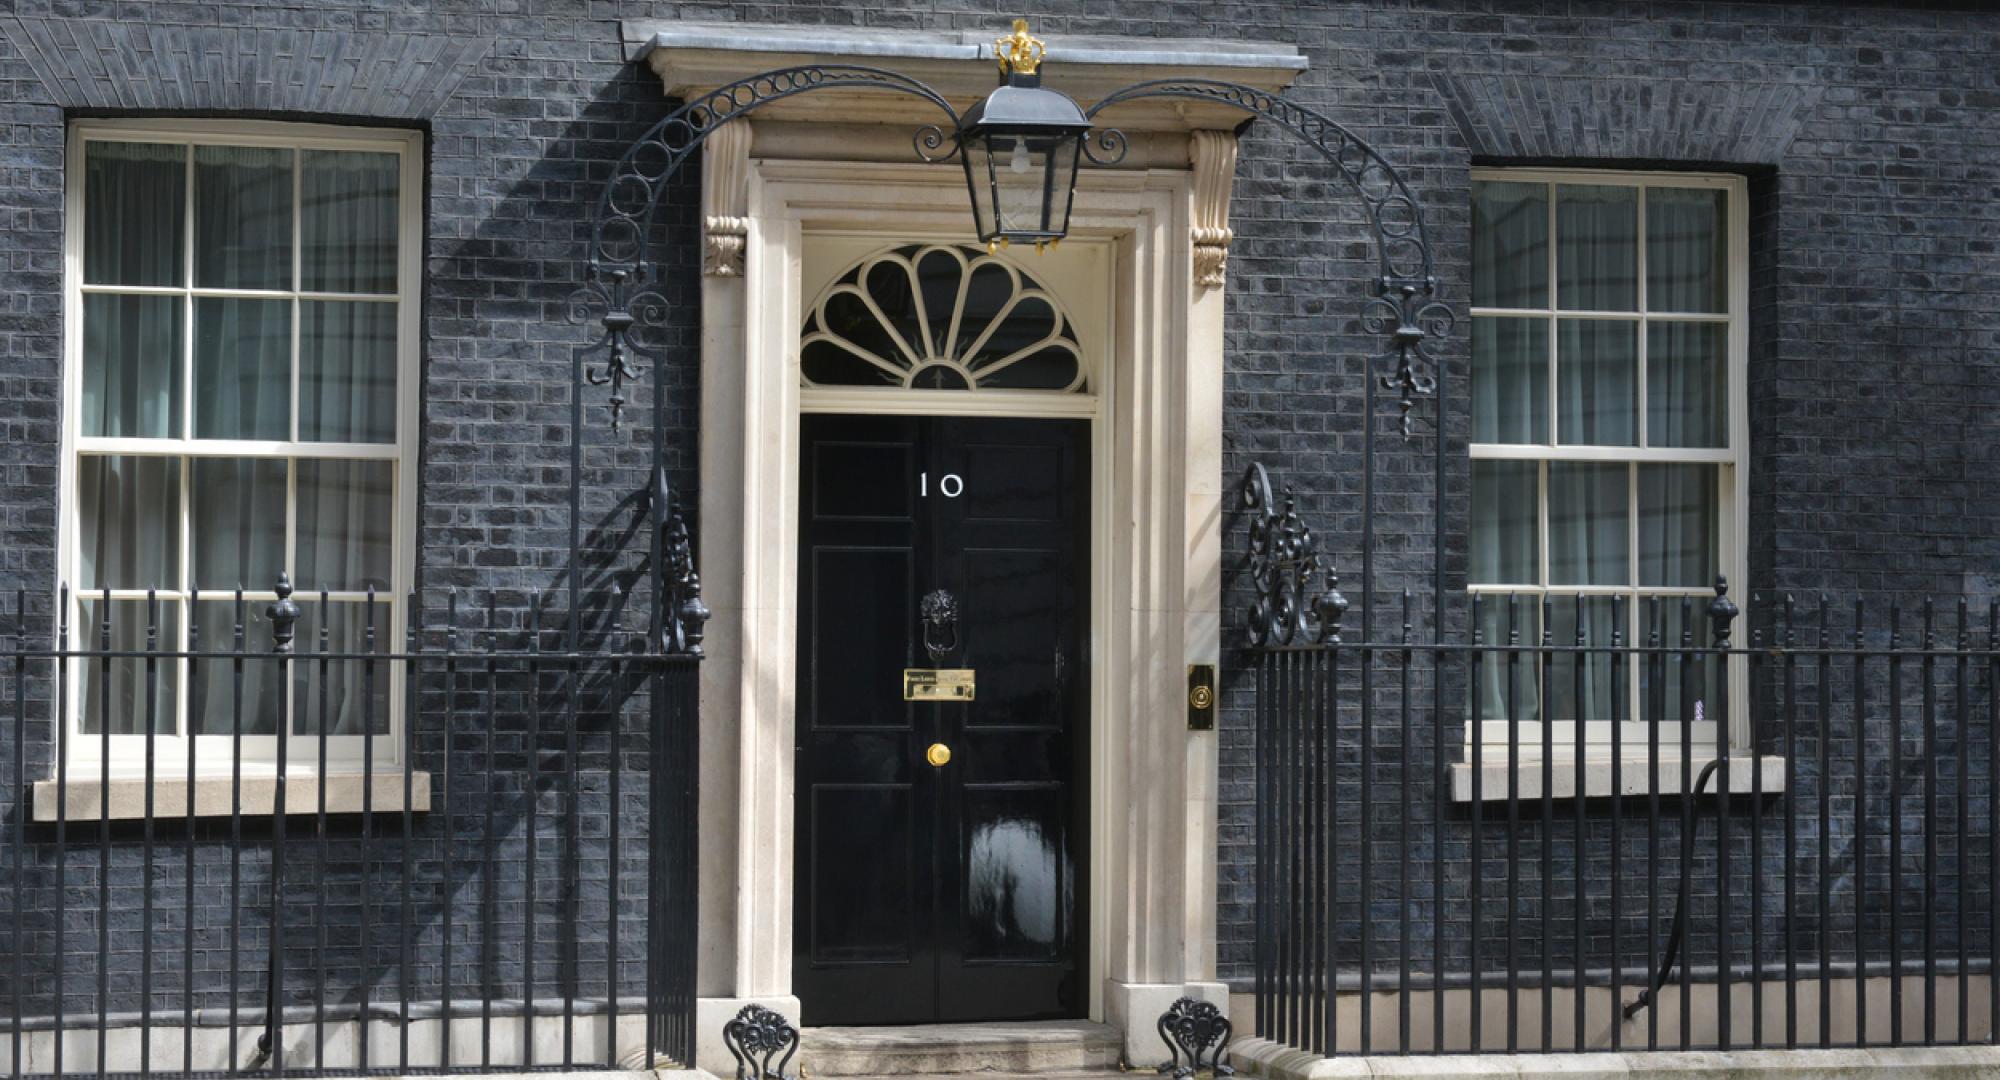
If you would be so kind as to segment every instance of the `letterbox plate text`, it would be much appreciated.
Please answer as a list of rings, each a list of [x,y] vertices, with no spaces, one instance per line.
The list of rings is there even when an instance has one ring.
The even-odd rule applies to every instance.
[[[973,669],[905,669],[903,675],[904,682],[903,697],[905,701],[968,702],[975,700],[975,673]]]

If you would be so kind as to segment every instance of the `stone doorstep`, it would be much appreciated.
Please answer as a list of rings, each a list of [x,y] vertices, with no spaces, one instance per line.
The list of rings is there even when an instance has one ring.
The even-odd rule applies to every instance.
[[[1063,1076],[1104,1075],[1117,1069],[1123,1042],[1118,1032],[1107,1025],[1079,1021],[951,1024],[898,1027],[812,1027],[802,1031],[800,1061],[810,1077],[912,1077],[982,1075],[989,1077],[1029,1076],[1051,1080]]]

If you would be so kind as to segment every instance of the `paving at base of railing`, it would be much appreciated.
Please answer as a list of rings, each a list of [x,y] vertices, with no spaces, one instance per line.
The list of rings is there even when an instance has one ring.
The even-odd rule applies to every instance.
[[[2000,1074],[2000,1046],[1772,1050],[1592,1052],[1580,1054],[1507,1054],[1349,1057],[1323,1058],[1261,1039],[1246,1039],[1233,1046],[1230,1060],[1239,1074],[1281,1080],[1345,1080],[1368,1077],[1444,1080],[1502,1077],[1556,1076],[1566,1080],[1648,1080],[1740,1080],[1753,1076],[1824,1078],[1828,1080],[1892,1075],[1941,1080],[1985,1080]]]
[[[1773,979],[1759,986],[1740,978],[1730,982],[1730,1049],[1830,1049],[1897,1042],[1894,1006],[1900,1004],[1905,1044],[1990,1044],[1997,1034],[1991,1023],[1991,976],[1970,973],[1963,982],[1964,1010],[1959,1008],[1961,983],[1955,974],[1937,981],[1935,998],[1927,998],[1922,974],[1905,976],[1898,995],[1887,976],[1800,979],[1792,984]],[[1588,985],[1582,993],[1583,1038],[1577,1036],[1577,996],[1573,986],[1551,986],[1546,1003],[1539,988],[1523,987],[1517,994],[1497,985],[1480,992],[1477,1042],[1472,1037],[1472,995],[1468,989],[1446,989],[1441,1006],[1445,1054],[1552,1053],[1571,1057],[1588,1052],[1714,1050],[1723,1047],[1718,983],[1696,979],[1688,985],[1685,1009],[1679,980],[1668,981],[1654,1006],[1630,1009],[1641,988],[1626,983],[1615,996],[1608,985]],[[1325,1024],[1299,1023],[1315,1038],[1298,1040],[1308,1045],[1330,1045],[1339,1056],[1408,1054],[1438,1056],[1439,998],[1429,990],[1411,990],[1406,1013],[1393,984],[1370,995],[1365,1026],[1360,992],[1337,992],[1331,1012],[1333,1038],[1318,1043]],[[1246,1038],[1256,1031],[1254,994],[1235,994],[1231,1003],[1232,1019]],[[1924,1022],[1927,1002],[1933,1019],[1928,1031]],[[1865,1010],[1865,1028],[1856,1022]]]
[[[530,1039],[532,1059],[524,1059],[521,1020],[517,1009],[485,1019],[476,1014],[455,1016],[450,1023],[450,1054],[441,1053],[442,1022],[431,1008],[427,1017],[404,1026],[391,1019],[370,1020],[369,1070],[435,1074],[445,1068],[455,1073],[492,1076],[532,1069],[562,1068],[566,1058],[573,1063],[565,1071],[603,1069],[608,1059],[618,1070],[642,1067],[648,1020],[643,1012],[621,1011],[614,1038],[607,1038],[606,1017],[598,1004],[569,1018],[553,1012],[534,1017]],[[103,1074],[179,1074],[190,1050],[193,1072],[268,1075],[271,1067],[257,1045],[264,1031],[259,1021],[237,1026],[153,1023],[149,1030],[134,1024],[120,1025],[104,1031]],[[322,1035],[312,1021],[288,1020],[282,1029],[287,1072],[359,1072],[360,1024],[353,1019],[325,1022]],[[63,1075],[94,1075],[100,1072],[95,1026],[72,1026],[63,1030]],[[20,1076],[53,1075],[56,1031],[31,1028],[23,1033]],[[0,1033],[0,1075],[7,1073],[13,1052],[12,1034]],[[656,1063],[671,1069],[672,1063],[656,1057]]]

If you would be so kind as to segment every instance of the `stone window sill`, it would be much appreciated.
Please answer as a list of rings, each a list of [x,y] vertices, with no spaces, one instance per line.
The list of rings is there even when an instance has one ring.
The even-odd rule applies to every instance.
[[[1609,797],[1615,793],[1626,797],[1657,793],[1671,797],[1683,793],[1683,766],[1679,756],[1660,758],[1657,774],[1649,784],[1647,756],[1625,756],[1615,775],[1610,756],[1584,758],[1584,798]],[[1761,769],[1761,790],[1765,795],[1783,793],[1786,775],[1784,758],[1777,756],[1732,755],[1729,779],[1731,796],[1746,795],[1753,790],[1752,768]],[[1522,801],[1542,799],[1543,763],[1540,756],[1522,756],[1510,767],[1517,780],[1517,795]],[[1482,802],[1504,802],[1508,795],[1509,761],[1489,759],[1479,766]],[[1558,752],[1550,766],[1551,798],[1568,799],[1577,797],[1575,758]],[[1451,794],[1454,802],[1472,803],[1473,765],[1461,762],[1451,765]],[[1692,758],[1685,773],[1690,784],[1715,757],[1711,755]],[[1703,797],[1713,797],[1721,778],[1713,776],[1702,792]]]
[[[228,817],[232,812],[236,782],[227,774],[196,776],[191,785],[182,775],[156,776],[153,786],[152,815],[158,822],[186,818],[190,786],[196,818]],[[36,781],[33,786],[33,819],[38,822],[55,822],[59,797],[63,801],[65,818],[72,823],[89,823],[103,819],[105,782],[99,777],[74,776],[64,785],[55,780]],[[111,776],[108,787],[109,819],[122,821],[143,819],[146,814],[146,782],[143,776]],[[355,814],[364,811],[364,775],[359,772],[329,773],[324,779],[326,813]],[[288,815],[315,815],[320,809],[322,778],[307,769],[287,772],[285,810]],[[241,813],[245,816],[271,816],[275,805],[276,777],[266,769],[255,775],[246,772],[241,781]],[[404,773],[392,765],[374,772],[368,809],[375,813],[400,813],[404,807]],[[410,805],[415,812],[428,811],[431,803],[430,773],[416,770],[409,775]]]

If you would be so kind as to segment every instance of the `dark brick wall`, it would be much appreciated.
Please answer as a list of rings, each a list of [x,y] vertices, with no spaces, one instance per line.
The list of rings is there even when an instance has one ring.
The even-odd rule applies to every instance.
[[[1837,640],[1857,599],[1868,603],[1871,647],[1888,644],[1889,607],[1904,604],[1904,642],[1913,642],[1921,596],[1969,600],[1977,614],[1991,597],[1996,521],[1990,468],[2000,426],[1981,405],[1996,394],[1995,212],[1990,181],[1999,146],[1979,132],[2000,97],[1972,57],[2000,34],[1990,15],[1968,10],[1792,5],[1495,5],[1475,11],[1416,13],[1330,9],[1297,34],[1319,68],[1360,83],[1298,93],[1328,105],[1399,162],[1418,163],[1451,299],[1464,302],[1466,165],[1477,163],[1709,169],[1750,176],[1752,255],[1750,549],[1737,641],[1776,634],[1778,598],[1795,594],[1804,613],[1831,596]],[[1958,874],[1969,874],[1967,930],[1975,958],[1986,953],[1988,740],[1979,710],[1993,688],[1975,665],[1961,714],[1954,686],[1942,689],[1936,743],[1920,742],[1915,667],[1903,671],[1903,770],[1891,777],[1887,662],[1874,660],[1864,674],[1860,781],[1853,694],[1837,688],[1826,716],[1813,707],[1813,675],[1801,675],[1801,719],[1786,747],[1771,685],[1758,683],[1762,745],[1796,754],[1795,830],[1802,843],[1818,844],[1817,801],[1829,800],[1833,910],[1850,912],[1860,891],[1866,920],[1859,932],[1880,947],[1896,905],[1914,956],[1926,880],[1938,886],[1941,949],[1956,949]],[[1335,298],[1318,251],[1262,193],[1261,177],[1290,173],[1282,141],[1261,133],[1246,146],[1238,186],[1229,365],[1229,476],[1255,457],[1296,487],[1351,600],[1349,641],[1359,621],[1358,346],[1333,334],[1301,348],[1285,332],[1310,327],[1318,309],[1279,300],[1295,291]],[[1447,805],[1442,829],[1428,776],[1434,743],[1427,670],[1419,664],[1411,741],[1403,743],[1399,695],[1376,694],[1372,776],[1378,809],[1364,838],[1357,809],[1359,716],[1344,711],[1337,773],[1350,800],[1338,813],[1336,936],[1350,976],[1360,964],[1359,843],[1374,845],[1375,965],[1392,965],[1398,942],[1399,780],[1411,761],[1412,946],[1425,958],[1436,916],[1427,871],[1435,859],[1459,883],[1474,871],[1466,809]],[[1587,808],[1581,844],[1566,803],[1552,825],[1530,808],[1511,859],[1490,814],[1481,853],[1489,966],[1504,931],[1503,883],[1518,872],[1523,959],[1539,970],[1544,940],[1559,970],[1573,958],[1569,899],[1584,876],[1590,967],[1607,961],[1609,820],[1605,806]],[[1403,451],[1389,435],[1377,474],[1377,639],[1400,633],[1399,589],[1414,589],[1417,639],[1427,636],[1431,444],[1425,425]],[[1747,808],[1738,803],[1730,843],[1734,897],[1718,908],[1712,840],[1701,840],[1694,869],[1694,960],[1713,963],[1718,920],[1741,928],[1732,949],[1747,960],[1753,874],[1764,875],[1764,960],[1777,959],[1784,803],[1763,806],[1763,842],[1753,862]],[[1245,673],[1239,668],[1225,701],[1222,952],[1225,975],[1243,986],[1249,974],[1252,735]],[[1463,582],[1464,369],[1448,365],[1444,567],[1450,590]],[[1936,865],[1918,859],[1926,749],[1939,757],[1939,820],[1954,822],[1962,784],[1972,829],[1964,858],[1948,835]],[[1621,846],[1627,898],[1647,892],[1629,806]],[[1670,799],[1660,836],[1666,883],[1678,872],[1679,810]],[[1464,961],[1469,925],[1462,905],[1444,917],[1450,957]],[[1621,910],[1628,965],[1644,930],[1643,900]],[[1900,894],[1889,889],[1891,817],[1905,833]],[[1547,844],[1556,903],[1543,905],[1540,863]],[[1800,894],[1816,894],[1818,867],[1794,864]],[[1836,955],[1851,954],[1856,928],[1849,922],[1833,935]],[[1465,608],[1453,598],[1447,625],[1463,635]],[[1907,793],[1899,815],[1886,813],[1891,785]],[[1854,826],[1856,789],[1869,793],[1862,827]],[[1238,612],[1247,594],[1237,578],[1225,608]],[[1972,764],[1961,782],[1955,758],[1963,742]],[[1712,809],[1702,810],[1698,837],[1713,837]],[[1397,678],[1393,664],[1377,666],[1377,688]],[[1816,762],[1824,735],[1831,764],[1824,779]],[[1316,385],[1300,371],[1344,373]],[[1864,881],[1853,873],[1860,850],[1869,855]],[[1446,702],[1462,693],[1447,671]],[[1816,916],[1791,928],[1816,934]]]
[[[1347,123],[1408,171],[1426,206],[1447,300],[1465,301],[1467,168],[1477,160],[1739,170],[1753,177],[1752,581],[1737,585],[1752,628],[1770,629],[1768,596],[1828,592],[1839,603],[1992,596],[2000,547],[1999,290],[1995,55],[2000,22],[1971,6],[1683,3],[1084,5],[1066,1],[1030,11],[1043,37],[1098,33],[1296,41],[1313,59],[1294,95]],[[434,625],[454,587],[469,611],[496,604],[502,626],[518,628],[538,589],[553,612],[565,609],[568,383],[577,329],[565,321],[594,182],[661,106],[653,77],[621,59],[617,19],[675,17],[959,29],[995,29],[1003,20],[977,5],[677,4],[642,0],[127,4],[15,0],[0,48],[0,203],[6,222],[0,294],[0,589],[26,588],[42,634],[52,585],[60,318],[61,156],[65,115],[182,109],[419,126],[429,133],[421,586]],[[1237,184],[1228,322],[1227,477],[1257,458],[1295,487],[1359,611],[1361,360],[1378,346],[1358,332],[1369,267],[1354,207],[1329,171],[1277,132],[1255,130],[1245,144]],[[1441,501],[1431,479],[1437,407],[1421,404],[1415,439],[1384,435],[1376,475],[1376,629],[1400,625],[1397,592],[1413,589],[1416,634],[1428,636],[1433,559],[1455,590],[1464,574],[1464,324],[1444,353],[1447,484]],[[587,410],[588,581],[596,596],[637,581],[643,550],[633,529],[652,419],[643,407],[613,436],[596,397]],[[1248,974],[1250,745],[1242,660],[1225,656],[1221,954],[1225,976]],[[684,242],[665,378],[674,476],[693,475],[693,246]],[[11,740],[0,741],[0,801],[19,814]],[[1242,607],[1240,521],[1228,540],[1230,612]],[[1417,850],[1469,861],[1464,841],[1418,832]],[[95,48],[151,58],[100,71],[77,61]],[[27,730],[28,774],[48,769],[47,729]],[[310,57],[324,74],[300,80],[280,56]],[[418,757],[440,753],[438,732],[423,730]],[[1432,539],[1439,508],[1446,526],[1442,553]]]

